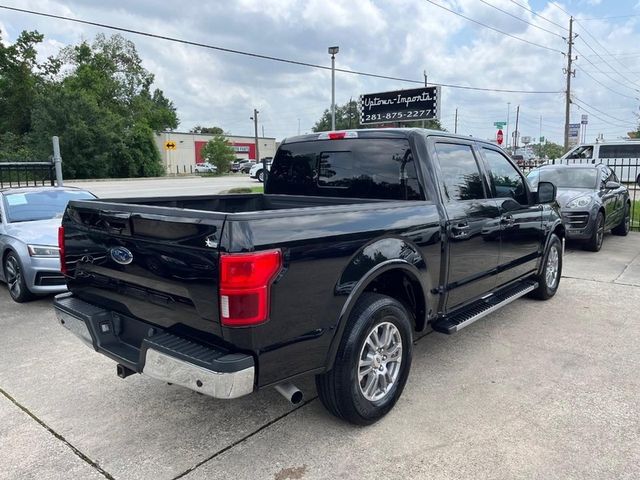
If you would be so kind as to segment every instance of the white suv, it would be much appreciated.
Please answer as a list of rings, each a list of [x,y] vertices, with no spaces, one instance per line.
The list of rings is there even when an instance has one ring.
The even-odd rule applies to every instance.
[[[265,173],[262,160],[251,167],[249,174],[251,178],[256,178],[259,182],[264,182],[265,178]],[[269,171],[271,164],[271,160],[268,160],[266,164],[266,170]]]

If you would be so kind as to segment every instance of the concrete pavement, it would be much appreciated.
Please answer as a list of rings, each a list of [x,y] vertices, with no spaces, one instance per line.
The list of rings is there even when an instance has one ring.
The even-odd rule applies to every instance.
[[[522,299],[450,337],[433,333],[417,341],[412,369],[405,392],[394,410],[378,424],[363,429],[344,424],[327,414],[317,399],[311,378],[300,383],[308,400],[302,407],[293,408],[271,389],[231,402],[219,401],[139,376],[118,379],[113,362],[91,351],[57,325],[48,298],[22,306],[11,302],[5,290],[0,288],[0,453],[0,478],[236,479],[423,478],[436,479],[593,478],[640,478],[640,362],[638,308],[640,304],[640,233],[624,238],[607,235],[602,252],[593,254],[568,247],[560,291],[550,302]]]
[[[99,197],[106,198],[145,197],[172,196],[197,195],[215,194],[232,188],[258,186],[262,185],[256,180],[251,178],[244,174],[233,174],[219,177],[199,177],[195,176],[179,177],[170,177],[143,179],[95,181],[79,181],[69,180],[65,181],[65,186],[75,186],[87,189]]]

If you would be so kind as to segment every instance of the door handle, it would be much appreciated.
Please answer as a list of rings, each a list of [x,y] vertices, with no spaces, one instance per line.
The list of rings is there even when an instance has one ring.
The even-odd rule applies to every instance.
[[[515,224],[515,220],[513,216],[511,215],[507,215],[502,217],[501,216],[500,224],[506,226],[512,226]]]
[[[468,222],[464,221],[463,222],[459,222],[451,227],[451,234],[452,238],[459,239],[468,238],[469,234],[468,232],[470,228]]]

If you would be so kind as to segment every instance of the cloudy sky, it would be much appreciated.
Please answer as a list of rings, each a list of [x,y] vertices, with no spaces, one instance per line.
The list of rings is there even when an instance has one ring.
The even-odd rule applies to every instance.
[[[580,114],[589,113],[588,140],[602,132],[607,139],[616,139],[637,126],[640,101],[640,0],[565,0],[559,3],[535,0],[331,0],[271,0],[183,1],[0,0],[2,5],[61,15],[227,48],[329,66],[328,45],[340,45],[336,67],[422,81],[426,69],[429,82],[481,88],[552,92],[535,94],[491,92],[444,87],[441,120],[446,129],[454,131],[454,110],[458,107],[458,132],[484,138],[495,137],[494,121],[506,121],[510,103],[510,130],[514,129],[516,106],[520,106],[520,134],[561,142],[564,117],[565,57],[569,13],[579,19],[575,25],[577,62],[573,90],[572,121],[580,122]],[[330,71],[259,59],[129,34],[123,35],[134,41],[147,68],[156,75],[156,84],[177,106],[182,131],[197,125],[216,125],[235,135],[253,135],[253,124],[249,118],[254,107],[260,111],[260,125],[266,136],[282,137],[308,132],[330,102]],[[61,47],[109,30],[0,9],[0,26],[4,42],[13,42],[20,31],[36,29],[45,35],[42,56],[55,53]],[[336,100],[339,105],[363,93],[412,88],[412,84],[340,73],[336,77]],[[476,21],[538,45],[525,43],[453,14],[437,4]]]

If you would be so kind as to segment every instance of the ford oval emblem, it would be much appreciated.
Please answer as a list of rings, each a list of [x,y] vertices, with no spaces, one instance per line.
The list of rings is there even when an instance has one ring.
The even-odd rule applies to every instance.
[[[133,262],[133,255],[131,251],[124,247],[119,246],[111,249],[110,254],[111,258],[117,263],[123,265],[127,265]]]

